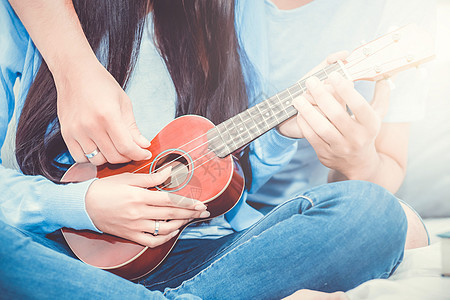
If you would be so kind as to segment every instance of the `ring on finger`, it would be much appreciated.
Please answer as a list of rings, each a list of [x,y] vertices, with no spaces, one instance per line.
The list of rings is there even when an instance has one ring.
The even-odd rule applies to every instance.
[[[155,229],[153,235],[156,236],[158,235],[160,225],[160,221],[155,220]]]
[[[90,159],[94,157],[100,153],[101,152],[97,149],[96,149],[90,153],[85,154],[86,158]]]

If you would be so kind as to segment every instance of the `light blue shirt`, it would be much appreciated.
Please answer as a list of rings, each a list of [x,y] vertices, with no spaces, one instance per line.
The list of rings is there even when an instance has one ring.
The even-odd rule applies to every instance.
[[[435,8],[434,1],[408,0],[387,1],[383,0],[372,1],[350,0],[341,1],[325,0],[315,0],[304,6],[291,10],[280,10],[269,0],[264,0],[264,21],[265,46],[259,49],[260,55],[266,57],[263,70],[267,85],[267,94],[271,95],[292,85],[322,61],[330,54],[343,50],[351,51],[361,45],[364,40],[368,42],[398,27],[414,22],[434,35],[434,20]],[[326,183],[329,169],[321,164],[314,150],[306,139],[299,140],[297,152],[291,161],[255,194],[249,196],[249,200],[275,205],[279,204],[295,196],[312,187]],[[428,78],[415,68],[396,75],[393,79],[396,88],[392,89],[388,112],[382,122],[411,122],[424,118],[428,84]],[[355,83],[355,87],[368,101],[372,99],[375,83],[359,81]]]
[[[0,166],[0,187],[2,191],[0,198],[1,217],[10,224],[30,231],[48,233],[63,227],[96,230],[85,209],[84,198],[90,182],[61,185],[55,184],[41,176],[26,176],[18,171]],[[41,58],[25,29],[6,0],[0,0],[0,43],[1,47],[0,58],[0,78],[2,85],[0,92],[0,146],[4,144],[8,125],[15,110],[18,119],[32,81],[39,67]],[[136,119],[139,127],[150,138],[174,117],[175,92],[169,75],[150,38],[146,36],[143,40],[143,48],[127,91],[132,99]],[[296,149],[296,140],[284,137],[272,130],[250,145],[250,158],[253,174],[252,186],[250,192],[256,190],[277,171],[290,160]],[[197,227],[184,235],[192,237],[215,238],[229,233],[234,230],[239,231],[251,225],[263,216],[245,202],[247,191],[234,209],[228,213],[226,219],[222,217],[205,226]],[[254,28],[247,23],[253,18],[244,17],[242,12],[249,8],[243,8],[245,2],[239,1],[237,6],[236,23],[238,27]],[[13,91],[13,86],[17,78],[20,78],[20,89],[15,101]],[[247,83],[251,82],[250,74],[247,74]]]

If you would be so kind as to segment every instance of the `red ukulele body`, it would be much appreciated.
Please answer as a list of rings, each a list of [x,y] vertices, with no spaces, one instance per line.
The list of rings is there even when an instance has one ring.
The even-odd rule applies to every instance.
[[[188,115],[177,118],[170,123],[153,139],[149,148],[153,156],[150,160],[119,165],[112,165],[108,164],[98,167],[88,163],[84,164],[76,164],[69,169],[63,178],[62,182],[78,182],[97,177],[101,178],[126,172],[135,173],[150,173],[166,165],[172,165],[172,176],[170,183],[166,182],[155,188],[201,201],[206,204],[211,214],[210,218],[216,217],[229,211],[238,201],[244,188],[244,177],[235,157],[229,155],[224,158],[217,157],[208,147],[207,131],[215,127],[207,118],[198,116]],[[160,264],[172,249],[182,231],[175,237],[168,242],[155,248],[149,248],[121,238],[106,234],[101,234],[90,231],[80,231],[64,228],[62,232],[69,246],[79,259],[89,264],[109,271],[127,279],[136,279],[150,272]],[[190,224],[205,220],[193,220]]]

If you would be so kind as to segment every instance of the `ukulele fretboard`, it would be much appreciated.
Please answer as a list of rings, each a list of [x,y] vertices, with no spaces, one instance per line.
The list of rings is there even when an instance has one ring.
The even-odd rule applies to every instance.
[[[292,104],[292,100],[306,91],[306,78],[299,81],[285,90],[271,97],[227,120],[207,132],[209,147],[218,157],[224,157],[240,149],[252,141],[283,122],[288,119],[297,114],[297,111]],[[336,63],[328,66],[312,75],[317,77],[321,80],[325,80],[331,72],[338,72],[345,76],[346,75],[340,64]]]

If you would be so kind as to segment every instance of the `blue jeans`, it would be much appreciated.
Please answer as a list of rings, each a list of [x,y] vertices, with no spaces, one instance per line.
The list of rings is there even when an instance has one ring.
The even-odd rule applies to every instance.
[[[206,299],[247,299],[251,298],[266,299],[280,298],[304,288],[330,292],[339,290],[346,291],[372,278],[387,278],[402,260],[407,227],[406,217],[396,198],[386,190],[374,184],[360,181],[346,181],[317,187],[276,207],[262,219],[247,230],[215,240],[180,240],[163,264],[155,271],[135,284],[103,271],[86,265],[72,258],[66,247],[52,241],[26,238],[16,230],[13,241],[1,228],[2,245],[9,240],[8,245],[1,247],[2,260],[0,264],[1,270],[9,270],[1,277],[0,284],[13,294],[19,290],[34,297],[53,295],[59,297],[136,298],[153,296],[157,299],[164,297],[158,291],[164,291],[164,296],[170,299],[180,297],[189,299],[193,294]],[[5,253],[8,260],[2,261]]]

